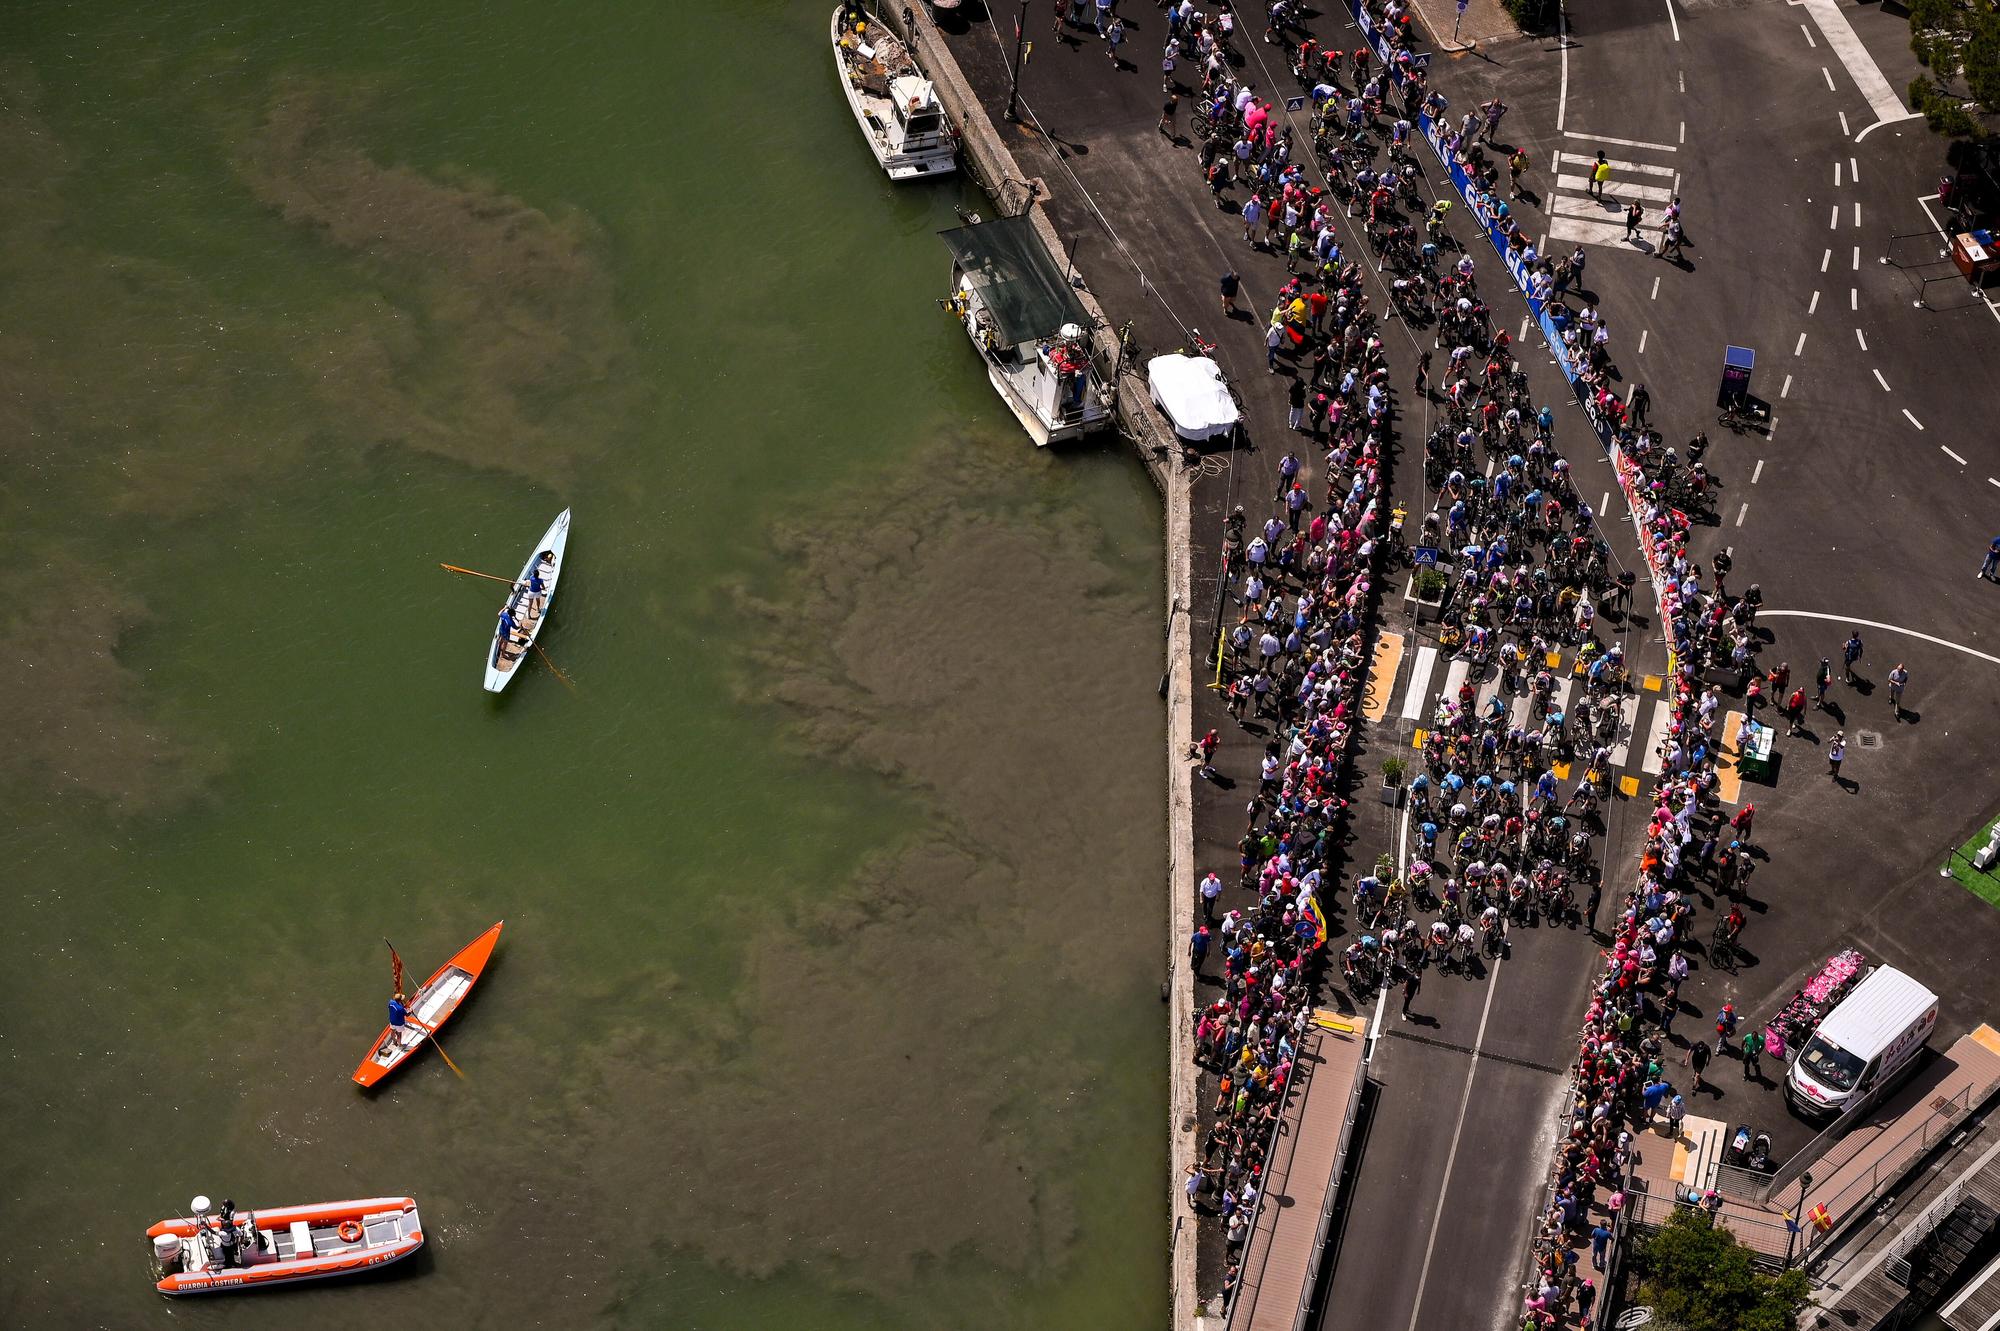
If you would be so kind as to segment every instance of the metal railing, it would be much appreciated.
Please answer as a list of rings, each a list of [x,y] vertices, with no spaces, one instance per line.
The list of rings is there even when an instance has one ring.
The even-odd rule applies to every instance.
[[[1824,1233],[1810,1226],[1805,1229],[1802,1257],[1807,1258],[1825,1246],[1824,1241],[1840,1231],[1846,1218],[1858,1213],[1883,1190],[1901,1180],[1913,1165],[1960,1125],[1972,1108],[1975,1086],[1969,1084],[1941,1104],[1933,1101],[1930,1113],[1897,1137],[1865,1174],[1858,1175],[1831,1197],[1815,1199],[1815,1205],[1824,1206],[1834,1225]]]
[[[1310,1063],[1295,1055],[1293,1063],[1294,1076],[1289,1080],[1265,1150],[1266,1169],[1275,1160],[1280,1139],[1289,1130],[1295,1133],[1303,1122],[1305,1104],[1317,1069],[1325,1060],[1319,1048],[1325,1037],[1314,1039],[1314,1060]],[[1225,1326],[1234,1327],[1244,1288],[1249,1282],[1249,1260],[1252,1247],[1259,1247],[1259,1263],[1268,1263],[1271,1245],[1268,1241],[1258,1246],[1258,1226],[1272,1191],[1272,1181],[1268,1172],[1245,1231],[1243,1258],[1236,1287],[1230,1294],[1225,1310]],[[1260,1299],[1263,1294],[1263,1268],[1260,1264],[1256,1285]],[[1286,1181],[1288,1185],[1290,1164],[1288,1160]],[[1297,1147],[1294,1142],[1293,1153],[1295,1158]]]

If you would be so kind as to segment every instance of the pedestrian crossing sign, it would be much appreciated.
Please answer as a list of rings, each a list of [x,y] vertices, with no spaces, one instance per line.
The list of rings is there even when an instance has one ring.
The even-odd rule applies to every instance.
[[[1440,552],[1437,547],[1418,546],[1412,549],[1412,563],[1416,566],[1436,566]]]

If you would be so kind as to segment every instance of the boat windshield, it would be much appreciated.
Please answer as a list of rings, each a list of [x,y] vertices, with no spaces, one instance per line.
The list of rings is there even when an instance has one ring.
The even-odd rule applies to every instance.
[[[920,113],[909,117],[906,128],[907,133],[913,136],[933,134],[938,130],[939,118],[935,113]]]
[[[1821,1036],[1815,1034],[1801,1053],[1799,1062],[1816,1080],[1832,1090],[1844,1092],[1853,1088],[1864,1067],[1864,1061]]]

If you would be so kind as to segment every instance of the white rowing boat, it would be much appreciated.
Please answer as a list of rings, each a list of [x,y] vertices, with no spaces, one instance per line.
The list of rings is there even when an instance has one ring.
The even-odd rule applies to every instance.
[[[557,517],[530,555],[503,608],[487,658],[483,687],[494,694],[503,691],[532,647],[547,618],[562,565],[572,515],[567,508]]]
[[[933,88],[907,47],[881,20],[858,5],[842,4],[832,13],[832,40],[843,91],[874,155],[891,179],[899,181],[954,172],[956,141]]]

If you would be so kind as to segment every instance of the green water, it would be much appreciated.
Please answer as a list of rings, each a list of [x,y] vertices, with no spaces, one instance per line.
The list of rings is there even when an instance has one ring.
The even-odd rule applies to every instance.
[[[819,6],[17,3],[0,38],[0,536],[13,592],[0,668],[0,837],[9,913],[0,951],[8,1263],[0,1326],[289,1325],[1134,1328],[1164,1320],[1157,501],[1137,466],[1115,455],[1038,456],[1006,416],[957,330],[936,309],[955,188],[890,188],[839,102]],[[170,1305],[151,1293],[141,1233],[198,1191],[253,1207],[407,1191],[421,1201],[431,1245],[392,1279]],[[347,1079],[383,1018],[387,934],[421,974],[503,916],[501,953],[444,1041],[466,1080],[426,1056],[370,1098]],[[498,588],[439,571],[438,560],[511,574],[562,506],[577,515],[546,647],[575,692],[536,660],[497,701],[478,686]]]

